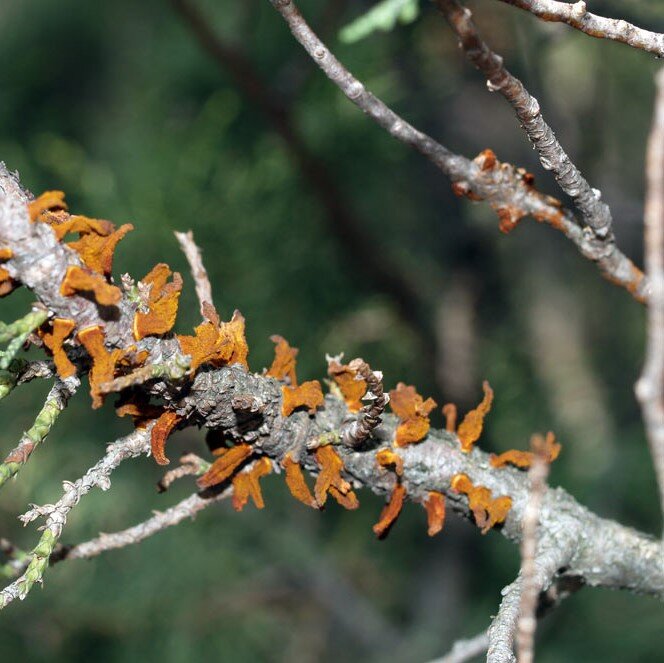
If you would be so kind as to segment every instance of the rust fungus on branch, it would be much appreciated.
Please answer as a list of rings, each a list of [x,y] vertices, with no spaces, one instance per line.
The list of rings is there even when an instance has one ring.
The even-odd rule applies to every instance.
[[[403,474],[403,459],[399,455],[389,448],[381,449],[376,453],[376,461],[380,467],[393,471],[400,478]]]
[[[194,329],[194,336],[176,335],[178,342],[183,353],[192,357],[191,369],[195,372],[201,365],[209,364],[217,368],[234,363],[238,363],[247,368],[248,347],[245,336],[245,320],[241,313],[236,310],[233,315],[230,322],[220,322],[217,316],[210,316],[213,320],[206,320]]]
[[[334,381],[339,388],[348,409],[352,413],[357,413],[363,408],[362,399],[367,390],[367,383],[351,365],[344,365],[335,359],[328,360],[328,374]]]
[[[292,496],[304,504],[316,509],[320,507],[317,501],[311,492],[307,484],[300,464],[292,458],[291,454],[287,453],[281,463],[285,471],[285,481],[288,489]]]
[[[425,401],[417,392],[414,386],[408,386],[400,382],[395,389],[389,392],[391,409],[401,421],[396,430],[395,439],[395,445],[401,447],[421,441],[427,435],[430,425],[429,413],[436,407],[436,403],[431,397]]]
[[[155,423],[151,431],[151,450],[153,457],[158,464],[163,465],[169,464],[169,460],[165,454],[165,445],[168,438],[183,418],[183,417],[171,410],[165,410],[159,417]]]
[[[242,443],[229,448],[224,448],[216,450],[214,454],[219,456],[213,463],[207,472],[197,480],[197,484],[202,490],[219,484],[229,479],[242,464],[250,457],[253,452],[252,447],[248,444]]]
[[[0,298],[8,295],[21,285],[17,280],[13,279],[8,271],[4,267],[0,267]],[[6,247],[4,248],[0,248],[0,262],[10,260],[13,256],[13,252],[10,248]]]
[[[56,370],[60,378],[66,378],[76,374],[76,367],[69,359],[64,349],[63,344],[65,340],[76,327],[75,321],[71,319],[55,318],[51,323],[50,328],[40,329],[38,333],[45,345],[51,353],[53,357]]]
[[[28,213],[31,221],[33,222],[38,220],[44,212],[51,210],[68,210],[67,206],[64,200],[65,196],[63,191],[46,191],[34,200],[28,203]]]
[[[131,416],[135,427],[138,428],[144,428],[151,422],[160,417],[163,412],[163,408],[159,406],[151,404],[149,396],[141,392],[137,392],[131,393],[128,391],[120,397],[115,409],[116,414],[121,417],[127,416]]]
[[[293,411],[304,406],[311,415],[315,414],[317,408],[323,405],[324,398],[319,380],[314,380],[305,382],[296,387],[282,386],[282,416],[286,417],[291,415]]]
[[[91,293],[97,303],[102,306],[112,306],[118,304],[122,298],[122,294],[119,288],[108,283],[102,275],[89,271],[77,265],[73,265],[68,267],[60,288],[60,291],[63,296],[71,296],[83,293]]]
[[[264,502],[259,482],[260,478],[268,474],[272,471],[272,463],[268,458],[262,457],[253,464],[252,467],[235,475],[232,481],[233,490],[232,505],[237,512],[241,511],[251,497],[257,509],[264,509]]]
[[[287,340],[279,335],[272,335],[269,339],[275,343],[275,356],[270,368],[266,371],[266,375],[281,381],[286,380],[290,386],[297,387],[296,364],[296,358],[299,352],[298,348],[291,347]]]
[[[430,491],[426,499],[423,504],[427,514],[427,520],[428,528],[427,532],[430,537],[434,536],[443,530],[445,519],[445,496],[441,493],[434,491]]]
[[[490,463],[495,469],[510,464],[522,469],[526,469],[530,468],[536,456],[540,456],[548,463],[555,461],[558,457],[562,448],[560,444],[556,441],[555,434],[549,431],[545,437],[539,434],[532,435],[530,444],[532,451],[510,450],[504,452],[499,455],[491,454],[490,459]]]
[[[125,224],[107,235],[98,234],[94,232],[85,232],[79,231],[81,234],[79,240],[69,243],[68,246],[75,250],[78,254],[85,266],[95,272],[106,276],[110,276],[112,269],[114,252],[120,240],[122,240],[127,233],[134,229],[133,224]]]
[[[446,431],[453,433],[456,431],[457,413],[457,406],[453,403],[446,403],[442,408],[442,412],[445,418],[446,425],[445,426]]]
[[[341,472],[344,468],[343,461],[330,444],[317,448],[315,453],[316,459],[321,469],[316,481],[314,492],[318,505],[322,507],[326,503],[328,492],[342,506],[350,510],[355,509],[359,506],[359,502],[349,483],[341,477]]]
[[[115,348],[110,351],[106,350],[104,332],[100,326],[86,327],[78,333],[77,339],[84,347],[92,359],[92,366],[89,373],[90,391],[93,401],[92,407],[96,409],[102,405],[104,396],[101,390],[101,386],[114,379],[117,364],[128,365],[133,365],[146,359],[147,353],[135,353],[135,345],[125,350]]]
[[[148,311],[137,310],[134,317],[133,328],[134,339],[141,340],[147,336],[167,334],[175,323],[180,295],[183,283],[181,275],[177,272],[173,273],[165,263],[159,263],[140,281],[143,285],[151,287],[145,305]],[[172,274],[172,281],[167,281]]]
[[[483,486],[474,486],[467,474],[458,474],[453,476],[451,483],[452,490],[467,495],[469,507],[473,514],[476,524],[481,530],[482,534],[486,534],[495,525],[504,522],[512,505],[512,499],[508,496],[501,496],[494,499],[491,490]]]
[[[474,181],[458,180],[452,183],[452,188],[455,195],[474,201],[486,200],[498,215],[500,232],[508,234],[530,213],[537,221],[546,223],[558,230],[564,231],[564,215],[561,202],[556,198],[539,192],[534,185],[535,179],[532,173],[508,163],[499,161],[492,149],[484,149],[473,161],[479,171]],[[536,198],[541,204],[537,206],[538,211],[532,211],[514,204],[514,200],[531,200]],[[506,183],[518,190],[519,195],[511,195],[508,200],[499,194]],[[488,193],[481,195],[476,190],[495,191],[495,195]]]
[[[401,512],[406,494],[406,490],[404,486],[400,484],[396,484],[391,494],[388,502],[382,510],[380,516],[379,521],[373,525],[373,531],[379,539],[385,538]]]
[[[487,380],[484,380],[483,385],[484,396],[483,399],[477,407],[466,414],[457,431],[457,435],[461,444],[461,448],[464,453],[469,453],[482,433],[484,420],[491,408],[494,394]]]

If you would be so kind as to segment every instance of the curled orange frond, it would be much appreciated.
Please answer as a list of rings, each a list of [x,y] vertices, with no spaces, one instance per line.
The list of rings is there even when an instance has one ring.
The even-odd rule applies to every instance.
[[[31,221],[36,221],[41,215],[45,211],[54,209],[67,210],[67,206],[64,200],[65,196],[64,192],[60,191],[46,191],[28,204],[28,212]]]
[[[316,481],[314,492],[316,501],[321,507],[325,504],[328,493],[334,497],[339,504],[349,509],[357,508],[359,504],[350,484],[342,478],[341,473],[343,469],[343,461],[330,444],[317,448],[315,453],[316,459],[321,469]]]
[[[445,495],[435,491],[430,491],[424,503],[424,507],[427,513],[428,531],[428,536],[434,536],[440,532],[443,528],[445,520]]]
[[[9,260],[13,257],[13,252],[11,248],[7,247],[2,247],[4,248],[0,248],[0,261],[4,261]]]
[[[376,459],[379,466],[389,469],[394,471],[397,476],[403,476],[403,458],[389,448],[380,449],[376,454]]]
[[[353,413],[359,412],[363,408],[362,399],[367,390],[367,382],[363,379],[357,379],[357,372],[348,365],[343,365],[336,361],[330,361],[328,365],[328,374],[335,382],[338,386],[342,394],[349,411]]]
[[[275,343],[275,357],[269,369],[267,370],[266,375],[282,380],[288,379],[290,386],[297,387],[296,364],[296,358],[299,351],[298,348],[291,347],[287,340],[278,335],[272,335],[269,339]]]
[[[40,335],[45,346],[51,351],[57,372],[60,378],[66,378],[76,374],[76,367],[69,359],[64,349],[63,344],[64,340],[69,336],[76,326],[75,321],[70,319],[55,318],[52,323],[50,330],[41,331]]]
[[[495,525],[504,522],[512,505],[512,499],[508,496],[492,497],[492,491],[484,486],[474,486],[467,474],[457,474],[452,478],[451,487],[454,491],[467,495],[469,507],[473,514],[476,523],[484,535]]]
[[[264,509],[264,503],[260,486],[259,479],[272,471],[272,464],[268,458],[263,457],[255,462],[252,467],[235,475],[232,481],[233,489],[232,506],[238,512],[242,510],[251,497],[257,509]]]
[[[292,458],[290,454],[286,454],[282,462],[282,465],[285,471],[285,482],[292,496],[304,504],[313,508],[318,508],[318,504],[315,498],[312,494],[305,480],[301,465]]]
[[[405,487],[400,484],[396,484],[391,494],[389,501],[383,509],[380,515],[379,521],[372,528],[377,537],[381,539],[386,537],[401,511],[406,493]]]
[[[165,455],[165,445],[168,438],[178,423],[182,420],[182,416],[171,410],[165,410],[159,417],[155,423],[151,431],[151,449],[153,457],[158,464],[165,465],[169,463],[169,459]]]
[[[531,447],[532,451],[510,450],[504,452],[499,455],[491,454],[490,461],[491,465],[496,468],[510,464],[522,469],[528,469],[531,465],[536,455],[542,456],[546,462],[550,463],[557,459],[562,448],[560,444],[556,442],[555,436],[553,432],[549,431],[545,437],[538,434],[532,436],[531,441]]]
[[[396,431],[395,444],[401,447],[421,441],[428,433],[430,425],[429,413],[436,407],[436,403],[431,397],[425,401],[417,392],[414,386],[408,386],[400,382],[395,389],[389,392],[391,409],[401,421]]]
[[[461,444],[461,448],[464,453],[469,453],[480,436],[482,432],[484,419],[490,410],[492,403],[494,394],[488,382],[484,380],[483,385],[484,397],[480,404],[474,409],[468,412],[459,426],[457,431],[457,435]]]
[[[217,455],[219,456],[214,462],[206,473],[197,480],[197,484],[202,490],[219,484],[225,481],[231,477],[240,465],[252,454],[253,450],[249,444],[241,443],[230,448],[218,450]]]
[[[159,263],[140,281],[144,284],[151,286],[147,303],[148,312],[137,310],[134,316],[133,331],[135,340],[140,340],[148,336],[165,334],[171,330],[176,320],[179,299],[183,283],[181,275],[177,272],[173,273],[165,263]],[[167,281],[172,273],[172,282]]]
[[[319,380],[315,380],[305,382],[296,387],[282,386],[282,416],[287,417],[296,409],[305,406],[310,414],[314,414],[317,408],[323,405],[324,398]]]
[[[21,285],[20,283],[12,277],[6,269],[0,267],[0,298],[8,295]]]
[[[442,412],[445,417],[446,425],[446,431],[453,433],[456,431],[457,412],[457,406],[453,403],[447,403],[442,407]]]
[[[238,363],[247,368],[248,347],[245,336],[245,320],[241,313],[236,310],[229,323],[206,320],[194,329],[195,336],[176,335],[177,339],[183,353],[192,357],[192,371],[198,369],[201,365],[210,364],[215,367]]]
[[[76,265],[68,266],[64,279],[61,284],[60,291],[63,296],[72,296],[84,292],[88,292],[93,294],[96,302],[102,306],[110,306],[118,304],[122,298],[122,294],[119,288],[110,284],[99,274],[88,271]]]
[[[67,244],[78,253],[82,261],[87,267],[93,271],[106,276],[111,275],[114,252],[120,240],[129,232],[134,229],[133,224],[125,224],[110,234],[106,236],[94,233],[82,234],[79,240]]]

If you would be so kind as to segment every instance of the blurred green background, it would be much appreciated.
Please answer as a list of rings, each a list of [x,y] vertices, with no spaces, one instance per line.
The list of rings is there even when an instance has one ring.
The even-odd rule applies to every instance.
[[[141,278],[158,260],[167,262],[187,280],[176,329],[184,333],[199,321],[193,285],[172,231],[192,229],[202,248],[219,309],[226,320],[236,306],[247,317],[251,367],[258,371],[272,360],[271,333],[281,333],[299,348],[300,379],[325,376],[325,353],[362,357],[384,372],[387,386],[404,380],[425,395],[471,407],[481,396],[481,379],[489,379],[497,395],[481,444],[490,451],[525,447],[532,432],[554,430],[565,448],[550,477],[598,513],[655,534],[660,528],[654,479],[633,388],[643,356],[644,309],[601,277],[561,235],[528,219],[507,238],[489,208],[457,199],[439,171],[365,119],[314,67],[266,0],[193,0],[183,9],[166,0],[83,3],[70,0],[3,0],[0,17],[0,156],[33,192],[63,188],[74,211],[137,226],[116,252],[115,270]],[[427,538],[423,510],[410,504],[386,541],[377,542],[371,531],[383,500],[363,493],[359,511],[313,513],[289,496],[281,478],[265,479],[266,510],[237,513],[223,504],[142,544],[89,561],[57,564],[24,603],[12,604],[0,617],[0,661],[44,661],[425,661],[487,626],[504,587],[518,570],[518,551],[494,532],[482,537],[474,526],[451,517],[437,539]],[[640,264],[644,150],[651,114],[656,59],[618,44],[593,40],[562,26],[546,25],[497,1],[472,4],[486,37],[538,99],[564,146],[612,207],[619,243]],[[425,2],[417,20],[351,44],[339,39],[340,30],[372,6],[369,1],[309,0],[300,7],[338,56],[386,102],[450,148],[471,157],[488,146],[501,158],[534,171],[539,188],[560,197],[503,99],[488,92],[482,78],[465,62],[442,18]],[[584,590],[540,623],[538,661],[651,661],[664,659],[664,607],[650,599],[602,590]],[[102,454],[106,443],[131,430],[108,406],[93,413],[83,389],[19,478],[4,489],[0,503],[0,534],[29,549],[37,539],[34,527],[22,529],[16,517],[32,503],[56,501],[62,479],[75,480]],[[75,510],[62,540],[71,543],[129,526],[191,494],[194,483],[184,479],[161,496],[154,489],[162,470],[147,458],[116,471],[110,493],[92,492]],[[33,382],[1,403],[3,454],[30,424],[49,385]],[[664,13],[659,2],[588,2],[588,7],[664,31]],[[168,443],[172,459],[185,449],[203,453],[202,434],[185,430]],[[212,55],[186,9],[194,7],[224,47]],[[26,311],[30,294],[20,291],[1,304],[6,322]]]

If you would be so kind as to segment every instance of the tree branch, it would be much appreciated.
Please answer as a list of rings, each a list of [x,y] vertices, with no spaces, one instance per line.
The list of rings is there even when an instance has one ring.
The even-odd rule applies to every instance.
[[[194,242],[193,232],[191,230],[186,233],[180,232],[174,233],[187,260],[190,266],[195,285],[196,292],[199,302],[201,314],[204,315],[204,304],[214,305],[212,294],[212,290],[208,275],[202,260],[201,250]]]
[[[654,32],[638,27],[623,20],[602,17],[587,11],[586,4],[583,0],[574,3],[562,2],[555,0],[503,0],[501,1],[531,13],[544,21],[564,23],[592,37],[611,40],[623,43],[632,47],[652,53],[660,57],[664,57],[664,34]]]
[[[660,70],[657,79],[657,94],[652,126],[648,142],[646,162],[645,239],[645,266],[652,285],[648,300],[646,356],[641,376],[636,385],[636,393],[640,402],[660,493],[662,515],[664,516],[664,70]]]
[[[471,638],[460,640],[455,643],[449,653],[440,658],[431,661],[428,663],[463,663],[480,655],[487,651],[489,644],[488,632],[484,631]]]
[[[51,555],[60,538],[70,512],[92,488],[97,487],[107,491],[110,487],[110,474],[125,460],[146,453],[150,448],[150,428],[138,429],[109,446],[105,456],[86,472],[84,476],[73,483],[64,481],[64,495],[54,504],[33,507],[20,518],[25,524],[43,516],[46,520],[39,542],[31,552],[29,564],[22,575],[0,592],[0,610],[16,599],[23,599],[34,585],[41,582]]]
[[[532,186],[532,181],[516,168],[497,162],[494,155],[470,160],[451,152],[432,138],[418,130],[398,115],[374,95],[339,62],[312,30],[291,0],[269,0],[285,20],[295,38],[334,84],[344,93],[346,97],[393,137],[423,154],[451,179],[457,192],[475,200],[486,200],[502,217],[505,213],[512,219],[528,215],[548,223],[565,234],[577,247],[583,256],[597,263],[603,275],[611,281],[627,289],[637,300],[642,301],[648,286],[641,271],[612,243],[607,251],[607,243],[592,234],[588,235],[577,223],[572,214],[562,209],[558,201],[540,193]]]
[[[610,209],[601,199],[599,190],[592,188],[558,142],[553,131],[542,116],[538,101],[528,93],[522,82],[511,74],[504,65],[502,57],[493,52],[483,40],[472,20],[472,12],[455,0],[435,0],[436,4],[457,36],[460,44],[470,62],[485,75],[489,90],[499,92],[512,106],[525,132],[538,153],[543,168],[551,171],[563,191],[573,199],[581,214],[583,222],[588,225],[599,239],[606,242],[608,252],[615,243],[612,230],[612,221]]]

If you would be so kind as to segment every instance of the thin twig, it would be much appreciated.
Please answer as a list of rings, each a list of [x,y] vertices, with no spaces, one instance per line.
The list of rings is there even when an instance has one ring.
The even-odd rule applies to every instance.
[[[492,51],[484,41],[472,20],[472,12],[455,0],[435,0],[436,4],[457,36],[467,57],[486,77],[489,90],[499,92],[512,106],[528,137],[537,151],[543,168],[552,171],[561,189],[573,199],[584,221],[593,231],[598,238],[609,243],[613,242],[611,210],[601,199],[599,191],[592,188],[558,142],[553,131],[542,116],[538,100],[531,96],[521,81],[510,73],[504,65],[502,57]]]
[[[660,493],[661,510],[664,516],[664,68],[656,75],[657,93],[653,121],[647,147],[646,166],[645,235],[645,267],[651,282],[651,288],[648,299],[646,355],[642,373],[636,385],[636,394],[640,403]]]
[[[45,403],[30,429],[24,433],[19,443],[6,457],[0,465],[0,488],[9,479],[17,475],[21,468],[25,465],[36,448],[44,441],[61,413],[66,407],[70,398],[74,395],[80,384],[80,379],[76,375],[63,379],[58,378],[46,397]]]
[[[190,453],[184,455],[179,459],[180,465],[166,472],[157,485],[159,492],[163,492],[167,491],[171,484],[177,480],[186,476],[199,476],[205,473],[209,468],[211,463],[201,458],[196,454]]]
[[[98,537],[89,541],[78,544],[68,549],[64,549],[62,554],[57,556],[54,561],[60,561],[64,559],[83,559],[97,556],[106,551],[125,547],[136,544],[169,527],[177,525],[185,519],[192,518],[199,512],[211,505],[228,498],[232,493],[233,488],[229,487],[222,492],[212,497],[206,498],[197,493],[191,495],[172,507],[162,512],[157,512],[150,518],[145,521],[127,529],[111,534],[102,534]]]
[[[541,588],[536,579],[536,556],[538,548],[538,529],[541,506],[547,487],[546,481],[549,473],[549,465],[544,454],[539,450],[534,448],[533,462],[529,471],[530,491],[522,522],[521,563],[521,576],[522,588],[517,626],[516,639],[519,663],[532,663],[534,656],[534,636],[537,624],[536,613],[539,595]]]
[[[195,288],[199,303],[201,314],[204,314],[204,304],[214,305],[211,286],[206,269],[203,263],[201,251],[194,241],[193,233],[190,229],[187,233],[179,232],[174,233],[189,264],[195,284]]]
[[[95,486],[107,491],[111,486],[110,475],[124,460],[146,453],[150,450],[150,426],[143,429],[138,429],[110,445],[104,457],[86,472],[84,476],[73,483],[63,482],[64,494],[57,503],[40,506],[34,506],[19,519],[25,524],[43,516],[46,520],[39,542],[30,553],[30,562],[21,576],[0,592],[0,610],[16,599],[23,599],[35,584],[41,582],[53,551],[60,538],[70,512],[78,503]]]
[[[623,20],[603,17],[587,11],[586,3],[582,1],[571,3],[554,0],[501,0],[504,2],[529,12],[541,19],[546,21],[564,23],[593,37],[621,42],[637,49],[652,53],[661,57],[664,56],[664,34],[654,32],[638,27]]]
[[[480,655],[486,652],[489,645],[488,633],[484,631],[471,638],[459,640],[455,642],[450,651],[444,656],[429,662],[430,663],[463,663]]]
[[[454,182],[458,190],[474,200],[484,200],[497,210],[518,210],[521,216],[528,214],[539,220],[544,220],[563,232],[577,247],[584,257],[597,263],[604,275],[612,282],[625,288],[639,301],[643,301],[643,294],[647,289],[647,282],[642,273],[614,244],[584,232],[570,213],[561,209],[559,202],[538,192],[523,176],[518,169],[505,164],[488,166],[487,159],[470,160],[453,153],[429,136],[418,130],[397,114],[371,92],[341,64],[311,29],[292,0],[269,0],[285,20],[295,38],[327,76],[344,94],[353,103],[393,137],[423,154]]]

